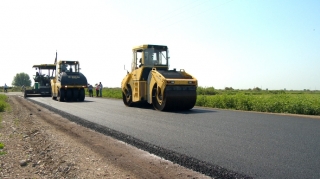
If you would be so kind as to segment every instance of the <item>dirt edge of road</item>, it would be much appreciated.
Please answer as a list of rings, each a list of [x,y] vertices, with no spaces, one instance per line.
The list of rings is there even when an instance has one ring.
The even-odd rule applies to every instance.
[[[0,178],[126,178],[130,179],[143,178],[212,178],[158,157],[147,152],[105,135],[77,124],[49,110],[18,96],[9,96],[8,101],[11,107],[10,111],[1,113],[0,138],[0,142],[6,145],[1,151],[7,154],[0,155]]]

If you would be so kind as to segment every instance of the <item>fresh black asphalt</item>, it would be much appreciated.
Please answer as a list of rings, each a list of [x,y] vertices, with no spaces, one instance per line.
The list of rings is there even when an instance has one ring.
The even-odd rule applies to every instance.
[[[129,108],[124,106],[121,100],[94,98],[87,97],[84,102],[62,102],[54,101],[50,98],[35,97],[28,99],[61,114],[71,120],[111,136],[154,154],[215,178],[292,178],[303,178],[316,179],[320,178],[320,118],[314,118],[298,116],[222,110],[196,107],[189,111],[181,112],[161,112],[153,110],[150,106]]]

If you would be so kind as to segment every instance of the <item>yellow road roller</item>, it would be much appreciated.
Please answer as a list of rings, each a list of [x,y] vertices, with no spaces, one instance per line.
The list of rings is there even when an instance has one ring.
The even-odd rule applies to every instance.
[[[79,61],[69,61],[63,60],[57,61],[57,54],[56,52],[55,64],[54,62],[56,69],[56,73],[55,77],[51,80],[51,95],[53,100],[57,100],[61,102],[65,101],[69,102],[70,101],[80,101],[80,102],[84,101],[85,97],[85,88],[87,88],[87,78],[80,71],[80,66]]]
[[[189,110],[193,108],[196,102],[197,96],[196,90],[198,85],[198,82],[196,78],[189,74],[183,69],[177,70],[175,69],[169,70],[169,56],[168,47],[164,45],[157,45],[146,44],[138,46],[132,48],[133,57],[131,67],[131,72],[127,71],[127,74],[122,81],[121,84],[123,100],[124,104],[129,107],[146,102],[153,105],[156,110],[163,111],[168,111]]]

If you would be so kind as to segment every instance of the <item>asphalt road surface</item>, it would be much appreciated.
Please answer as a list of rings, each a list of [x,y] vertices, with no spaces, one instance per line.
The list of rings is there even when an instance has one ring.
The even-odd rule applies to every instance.
[[[185,112],[162,112],[156,111],[149,107],[141,108],[133,108],[125,107],[122,100],[94,98],[86,97],[85,102],[61,102],[55,101],[50,98],[34,97],[29,99],[31,99],[93,122],[107,127],[149,143],[180,153],[223,168],[232,171],[255,178],[282,179],[286,178],[295,179],[307,178],[310,179],[320,179],[320,117],[308,117],[289,115],[268,114],[262,113],[212,109],[196,107],[189,111]]]

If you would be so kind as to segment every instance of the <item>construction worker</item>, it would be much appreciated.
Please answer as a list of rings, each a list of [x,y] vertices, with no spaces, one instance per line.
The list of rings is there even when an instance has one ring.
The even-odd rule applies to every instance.
[[[4,92],[7,92],[7,89],[8,87],[5,82],[4,88]]]
[[[99,93],[100,91],[100,97],[102,97],[102,92],[103,86],[101,82],[99,83],[100,89]]]
[[[88,84],[88,87],[89,97],[93,97],[93,86],[90,84]]]
[[[68,71],[67,66],[68,68],[68,64],[61,64],[61,72],[67,72]]]
[[[96,97],[99,97],[99,92],[100,88],[99,84],[97,84],[95,85],[96,93]]]
[[[140,65],[139,63],[139,68],[142,67],[143,63],[142,65],[142,59],[141,57],[139,61]]]

